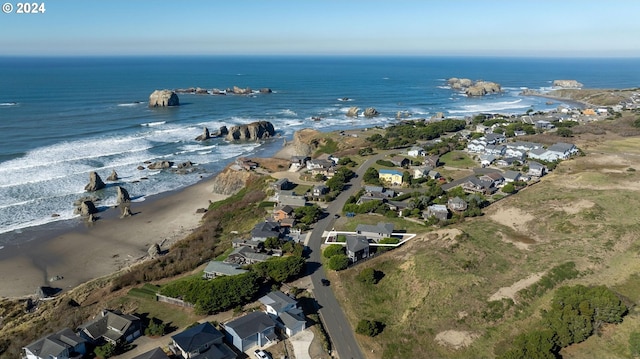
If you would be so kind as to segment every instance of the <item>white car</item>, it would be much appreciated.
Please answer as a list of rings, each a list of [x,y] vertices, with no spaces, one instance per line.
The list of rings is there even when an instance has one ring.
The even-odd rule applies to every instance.
[[[258,349],[256,349],[255,352],[254,352],[257,359],[270,359],[270,357],[265,351]]]

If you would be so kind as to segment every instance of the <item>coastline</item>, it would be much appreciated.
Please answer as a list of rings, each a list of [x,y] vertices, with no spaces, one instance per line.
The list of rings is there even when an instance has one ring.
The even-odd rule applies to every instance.
[[[172,244],[190,234],[199,224],[203,214],[195,212],[199,208],[208,207],[209,203],[221,200],[228,196],[211,192],[215,174],[188,187],[159,195],[151,196],[142,202],[133,203],[131,207],[134,216],[120,219],[118,208],[111,208],[99,213],[100,219],[93,223],[85,223],[80,219],[74,219],[77,223],[67,223],[50,230],[48,225],[25,231],[17,236],[24,235],[23,242],[19,241],[14,245],[6,245],[0,252],[0,270],[3,274],[0,284],[0,297],[16,298],[34,295],[39,286],[50,286],[64,291],[72,289],[85,282],[111,274],[148,258],[147,252],[152,243],[162,244],[162,249],[166,249]],[[63,279],[51,281],[56,275]]]

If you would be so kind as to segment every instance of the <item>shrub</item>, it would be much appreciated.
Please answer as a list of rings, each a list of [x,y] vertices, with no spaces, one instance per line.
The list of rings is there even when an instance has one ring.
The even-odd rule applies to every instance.
[[[358,322],[356,329],[356,333],[369,336],[370,337],[374,337],[380,333],[381,333],[384,327],[384,323],[377,321],[372,321],[363,319]]]
[[[332,244],[325,248],[323,255],[326,258],[330,258],[336,255],[343,254],[345,254],[345,250],[344,246],[337,244]]]
[[[150,336],[162,336],[165,334],[166,330],[166,323],[164,323],[160,320],[156,318],[151,318],[148,325],[145,329],[145,335]]]
[[[377,284],[382,276],[382,273],[373,269],[374,268],[364,268],[356,277],[356,279],[362,283],[369,284]]]
[[[349,258],[344,254],[338,254],[329,258],[328,263],[328,265],[329,269],[339,271],[347,268],[349,263]]]

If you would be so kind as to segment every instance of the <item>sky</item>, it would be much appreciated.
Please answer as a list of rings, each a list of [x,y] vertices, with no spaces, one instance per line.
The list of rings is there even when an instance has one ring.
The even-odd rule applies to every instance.
[[[2,0],[14,5],[11,13],[0,12],[0,55],[11,56],[31,55],[38,56],[215,55],[347,55],[460,56],[567,57],[640,57],[640,0],[593,1],[589,0],[487,0],[483,1],[449,0],[288,0],[44,0],[44,14],[16,14],[17,1]]]

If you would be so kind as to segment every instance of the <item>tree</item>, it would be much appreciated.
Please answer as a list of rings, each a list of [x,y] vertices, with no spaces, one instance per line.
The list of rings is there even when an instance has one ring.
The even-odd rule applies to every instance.
[[[556,132],[557,135],[563,137],[572,137],[573,135],[573,133],[571,129],[564,127],[560,127],[562,128],[558,128]]]
[[[305,206],[299,207],[294,209],[294,213],[295,217],[299,222],[309,225],[316,222],[320,217],[323,211],[318,205],[314,204],[310,206]]]
[[[154,317],[152,317],[148,325],[145,329],[145,335],[150,336],[162,336],[165,334],[166,328],[166,323],[165,323],[158,319]]]
[[[380,185],[381,183],[379,177],[379,173],[375,168],[371,167],[370,166],[365,172],[363,176],[363,181],[367,184],[376,185]]]
[[[356,277],[356,279],[362,283],[367,284],[377,284],[380,279],[380,278],[383,274],[379,272],[370,267],[362,270]]]
[[[279,248],[281,247],[282,243],[280,239],[276,237],[268,237],[263,243],[264,247],[268,249]]]
[[[412,179],[412,178],[411,174],[407,171],[404,171],[403,174],[402,178],[402,182],[405,183],[410,184]]]
[[[349,258],[344,254],[338,254],[329,258],[328,263],[329,270],[330,269],[335,270],[337,271],[342,270],[347,268],[349,263]]]
[[[110,342],[106,343],[106,344],[99,346],[94,349],[94,352],[98,358],[107,359],[118,354],[118,350],[117,346]]]

